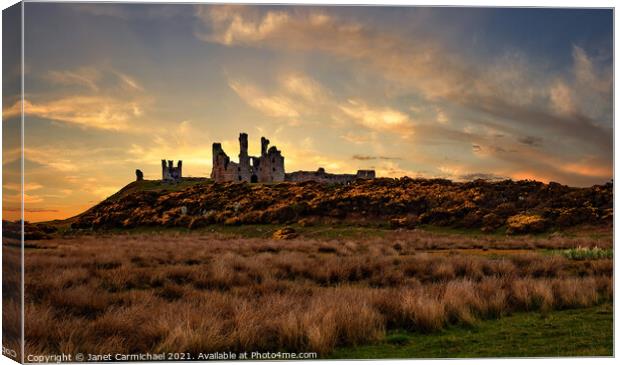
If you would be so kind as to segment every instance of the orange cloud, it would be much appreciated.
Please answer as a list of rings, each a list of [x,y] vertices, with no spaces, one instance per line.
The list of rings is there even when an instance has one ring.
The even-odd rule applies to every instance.
[[[612,166],[608,166],[596,165],[580,163],[567,163],[560,166],[560,169],[568,173],[591,177],[598,177],[608,179],[613,176]]]
[[[62,70],[64,71],[53,70],[48,72],[46,79],[56,84],[71,85],[78,85],[86,87],[94,91],[100,91],[97,82],[101,79],[102,75],[100,71],[93,67],[81,67],[75,70]]]
[[[79,126],[85,128],[91,128],[107,130],[124,131],[132,129],[132,121],[143,115],[145,106],[148,102],[149,98],[144,95],[142,86],[131,76],[106,66],[99,68],[91,66],[87,66],[69,70],[57,70],[49,71],[44,77],[48,82],[58,85],[78,85],[90,90],[79,94],[64,95],[55,92],[55,97],[44,100],[30,96],[22,103],[25,116],[33,116]],[[3,113],[5,118],[19,116],[21,112],[21,105],[19,101],[4,109]]]
[[[252,85],[230,80],[229,85],[244,102],[256,109],[269,116],[291,118],[297,118],[300,114],[294,102],[289,99],[288,98],[276,95],[272,96],[267,96]]]
[[[552,104],[552,106],[558,113],[566,115],[570,115],[575,113],[577,109],[574,100],[574,96],[572,91],[564,81],[559,80],[554,84],[553,84],[550,90],[550,97]]]
[[[129,101],[97,96],[71,96],[47,102],[33,102],[29,100],[24,100],[24,114],[27,116],[34,116],[81,126],[81,127],[102,129],[109,130],[125,130],[130,129],[130,125],[131,119],[141,115],[140,109],[135,101]],[[19,102],[16,103],[4,111],[5,118],[15,117],[21,114],[21,106]]]
[[[550,176],[541,174],[537,172],[524,170],[526,171],[518,171],[508,174],[509,177],[514,180],[534,180],[546,183],[553,180]]]
[[[357,100],[348,100],[347,103],[340,105],[339,109],[356,122],[370,129],[399,131],[405,136],[413,135],[413,127],[408,115],[397,110],[387,107],[372,107],[361,101]]]
[[[610,102],[612,70],[599,70],[581,48],[574,48],[575,82],[568,78],[563,81],[565,88],[558,84],[556,75],[549,77],[547,71],[528,61],[526,57],[518,52],[508,53],[484,64],[467,59],[457,52],[452,51],[440,42],[430,37],[405,36],[393,31],[388,32],[351,19],[328,14],[324,11],[308,8],[289,11],[239,6],[198,6],[196,14],[206,26],[204,31],[196,33],[200,39],[230,46],[247,46],[289,51],[319,51],[349,61],[352,67],[375,70],[382,78],[391,83],[391,90],[400,90],[407,95],[416,90],[428,101],[449,102],[494,117],[502,124],[513,123],[522,127],[531,127],[610,149],[608,126],[611,122]],[[592,103],[580,103],[575,107],[571,105],[569,95],[579,90],[579,100],[592,100]],[[445,121],[445,116],[439,116],[438,121]],[[582,112],[565,114],[572,111]]]
[[[319,83],[311,78],[301,74],[289,74],[282,77],[280,81],[283,86],[284,86],[285,90],[292,94],[300,97],[309,102],[315,103],[323,101],[327,93]]]

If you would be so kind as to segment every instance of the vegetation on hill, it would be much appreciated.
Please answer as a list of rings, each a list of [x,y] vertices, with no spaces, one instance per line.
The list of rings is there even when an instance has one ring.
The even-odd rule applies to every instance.
[[[489,182],[481,180],[463,183],[437,179],[381,179],[361,180],[342,185],[313,182],[264,184],[230,183],[217,184],[205,179],[196,179],[173,185],[150,181],[133,182],[114,195],[72,220],[71,228],[79,229],[131,228],[141,226],[158,226],[198,228],[217,223],[228,225],[290,223],[305,225],[342,222],[359,225],[386,225],[409,228],[422,224],[479,229],[485,232],[504,230],[510,234],[541,232],[553,228],[568,227],[584,223],[593,224],[611,224],[613,216],[613,183],[585,188],[575,188],[553,183],[546,184],[533,181],[516,181]]]

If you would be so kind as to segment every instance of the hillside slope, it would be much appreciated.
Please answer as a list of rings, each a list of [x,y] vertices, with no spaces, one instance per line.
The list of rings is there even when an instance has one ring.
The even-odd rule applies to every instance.
[[[179,185],[167,185],[152,181],[133,182],[116,194],[71,220],[73,229],[94,229],[127,228],[142,226],[171,226],[197,228],[216,223],[239,224],[298,223],[302,224],[344,222],[363,225],[389,224],[395,227],[411,227],[421,224],[473,228],[489,231],[505,228],[508,233],[527,233],[582,224],[611,224],[613,216],[613,183],[585,188],[573,188],[555,183],[545,184],[533,181],[516,181],[488,182],[480,180],[464,183],[457,183],[439,179],[381,179],[359,180],[348,185],[334,185],[312,182],[267,184],[229,183],[217,184],[205,179],[192,180]]]

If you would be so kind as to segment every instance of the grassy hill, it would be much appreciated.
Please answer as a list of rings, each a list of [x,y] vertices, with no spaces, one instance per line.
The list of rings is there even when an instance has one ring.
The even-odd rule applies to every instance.
[[[146,226],[200,228],[211,224],[242,225],[249,224],[292,224],[308,225],[346,223],[361,226],[384,226],[411,228],[420,225],[478,229],[487,232],[528,233],[573,226],[584,223],[610,225],[613,217],[613,187],[611,183],[584,188],[574,188],[554,183],[546,184],[534,181],[513,181],[489,182],[481,180],[463,183],[457,183],[440,179],[387,179],[359,180],[349,184],[327,184],[314,182],[259,184],[237,183],[216,183],[204,178],[188,178],[177,184],[152,181],[133,182],[102,202],[80,215],[65,222],[75,229],[91,229],[130,228]]]

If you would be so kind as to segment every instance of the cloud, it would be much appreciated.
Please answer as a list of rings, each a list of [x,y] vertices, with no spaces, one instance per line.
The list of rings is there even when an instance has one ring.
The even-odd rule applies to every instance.
[[[522,144],[530,146],[535,147],[541,146],[543,139],[539,137],[531,136],[523,136],[518,138],[518,142]]]
[[[134,167],[127,160],[127,152],[122,146],[123,142],[120,138],[117,146],[100,146],[72,141],[67,145],[44,144],[40,145],[32,144],[25,149],[25,196],[26,220],[41,220],[67,218],[83,211],[96,202],[118,190],[132,178]]]
[[[255,7],[233,5],[213,6],[205,6],[197,5],[196,15],[204,24],[209,26],[211,32],[199,30],[196,34],[198,38],[207,42],[219,43],[227,46],[264,44],[273,47],[284,47],[298,49],[318,48],[325,50],[346,52],[355,40],[361,41],[362,26],[354,24],[348,24],[340,25],[333,17],[321,12],[304,12],[300,11],[293,14],[286,11],[271,10],[266,12],[261,12]]]
[[[55,84],[68,85],[76,85],[83,86],[92,90],[93,91],[98,91],[99,89],[97,83],[101,78],[101,72],[97,69],[93,67],[82,67],[75,70],[62,70],[64,71],[55,70],[49,71],[45,77],[49,81]]]
[[[133,118],[140,115],[140,110],[136,101],[128,101],[116,99],[110,97],[88,96],[70,96],[46,102],[33,102],[29,100],[24,100],[24,112],[26,116],[33,116],[67,123],[87,128],[92,128],[108,130],[127,130],[131,127],[130,122]],[[20,115],[20,105],[19,101],[5,111],[5,117],[11,117]]]
[[[299,117],[300,113],[297,109],[293,101],[285,97],[276,95],[270,96],[264,95],[262,91],[252,85],[238,81],[230,80],[229,83],[230,88],[235,91],[242,100],[252,107],[269,116],[276,117],[291,118],[295,118]]]
[[[396,178],[405,176],[414,177],[419,177],[420,173],[403,168],[397,163],[393,161],[385,161],[379,165],[372,167],[375,169],[377,176],[385,177],[389,177]]]
[[[221,43],[227,45],[260,41],[265,39],[269,35],[279,31],[289,23],[290,19],[286,12],[269,12],[258,21],[250,21],[235,11],[243,9],[244,8],[234,5],[208,7],[197,6],[197,16],[203,20],[212,22],[218,26],[218,31],[212,34],[198,33],[199,38],[209,42]]]
[[[24,153],[25,159],[47,167],[59,173],[65,174],[71,172],[80,171],[79,159],[76,157],[84,157],[84,151],[79,151],[76,155],[75,151],[53,148],[42,146],[25,148]]]
[[[354,133],[348,130],[345,134],[340,136],[340,138],[348,142],[361,145],[362,144],[366,144],[374,140],[376,140],[376,136],[377,137],[375,132],[365,133],[364,134]]]
[[[285,72],[276,77],[278,83],[270,90],[259,87],[253,83],[229,77],[228,83],[230,88],[248,105],[267,116],[286,119],[289,125],[298,125],[303,122],[308,122],[310,117],[330,109],[334,109],[333,102],[329,97],[330,93],[320,83],[309,76],[299,72]]]
[[[115,88],[127,91],[144,91],[144,89],[135,78],[125,73],[119,71],[107,65],[101,66],[85,66],[67,70],[50,70],[42,77],[47,81],[53,84],[70,86],[75,85],[84,87],[96,93],[104,89],[108,89],[105,91],[111,91]]]
[[[573,64],[574,81],[571,87],[572,91],[573,101],[576,106],[577,112],[603,123],[611,121],[611,116],[613,112],[613,71],[612,66],[605,66],[596,62],[586,53],[584,49],[577,46],[573,46]]]
[[[270,10],[263,13],[254,7],[234,6],[197,6],[196,15],[208,29],[196,32],[197,37],[203,41],[222,44],[228,46],[246,46],[293,50],[318,51],[329,53],[346,59],[362,61],[383,72],[394,80],[416,79],[425,92],[434,95],[440,95],[458,85],[450,77],[458,67],[445,68],[445,63],[450,62],[446,57],[438,57],[438,45],[434,42],[420,38],[410,41],[388,34],[378,32],[360,23],[352,21],[345,21],[321,11],[314,10],[308,11],[300,10],[293,12]]]
[[[565,82],[561,80],[557,80],[551,87],[549,92],[551,101],[552,107],[558,114],[565,115],[571,115],[577,112],[577,108],[574,101],[574,96],[572,90]]]
[[[501,123],[516,125],[577,140],[611,151],[610,72],[599,70],[581,48],[574,47],[575,84],[571,86],[567,78],[556,75],[548,76],[546,70],[528,61],[522,53],[508,52],[493,60],[480,64],[480,60],[466,58],[435,39],[409,34],[405,37],[394,32],[388,32],[348,18],[344,19],[316,9],[276,10],[262,10],[254,7],[232,6],[198,6],[196,14],[206,27],[197,33],[200,39],[225,45],[299,51],[319,51],[349,62],[350,67],[373,69],[392,84],[402,88],[404,93],[418,92],[427,100],[445,102],[494,117]],[[593,93],[597,108],[573,108],[570,95],[578,88],[584,89],[579,94]],[[438,115],[438,121],[445,121],[445,116]]]
[[[300,73],[289,73],[279,77],[279,84],[275,90],[268,92],[250,83],[232,79],[228,81],[229,87],[248,105],[268,116],[287,119],[290,125],[297,125],[308,121],[313,115],[329,115],[333,122],[333,127],[345,127],[349,129],[351,122],[372,130],[379,131],[397,132],[403,138],[409,138],[413,133],[413,124],[408,114],[387,106],[372,106],[360,99],[349,99],[343,102],[333,96],[326,97],[332,93],[314,79]]]
[[[300,97],[309,102],[316,103],[320,102],[326,97],[326,92],[318,82],[305,75],[297,73],[298,74],[289,74],[282,77],[281,82],[285,90],[292,94]]]
[[[196,124],[188,120],[169,124],[173,126],[168,128],[168,132],[163,136],[157,131],[144,133],[141,139],[131,144],[127,149],[126,161],[130,162],[135,165],[140,166],[145,174],[148,172],[145,166],[152,171],[158,171],[161,159],[166,159],[183,160],[184,164],[184,174],[188,176],[208,176],[212,161],[212,156],[211,145],[208,141],[212,141],[212,137]]]
[[[568,116],[558,115],[540,108],[532,108],[514,105],[504,100],[489,96],[480,101],[476,108],[496,117],[503,123],[512,123],[513,127],[519,125],[523,128],[529,128],[538,132],[557,136],[561,136],[575,140],[581,143],[586,143],[599,149],[604,153],[610,154],[612,147],[612,140],[611,127],[603,126],[596,123],[590,118],[582,114],[576,114]]]
[[[496,171],[498,175],[506,176],[516,179],[534,179],[545,182],[552,181],[558,181],[577,186],[588,186],[603,183],[613,178],[613,166],[610,160],[612,156],[597,157],[593,156],[587,156],[571,160],[564,155],[557,156],[541,149],[523,148],[511,153],[494,154],[500,163]]]
[[[594,157],[587,157],[578,161],[560,164],[559,169],[571,174],[575,174],[586,177],[590,177],[604,179],[610,179],[613,175],[613,167],[609,163],[600,160]]]
[[[24,114],[86,128],[120,131],[132,130],[132,121],[143,115],[145,105],[148,104],[148,99],[144,94],[144,89],[133,77],[108,67],[99,68],[91,66],[77,68],[73,70],[56,70],[48,72],[43,78],[54,85],[78,86],[89,91],[64,93],[60,91],[53,94],[34,94],[27,97],[24,101]],[[20,100],[16,102],[4,110],[5,118],[19,116],[21,112]]]
[[[119,79],[121,82],[122,86],[131,90],[142,91],[144,91],[143,87],[132,77],[126,74],[122,73],[118,71],[113,71]]]
[[[350,99],[345,103],[338,106],[341,111],[355,122],[368,128],[376,130],[388,130],[401,132],[405,136],[413,135],[413,126],[407,114],[388,107],[375,107],[367,105],[364,101]]]
[[[436,113],[436,121],[441,124],[445,124],[449,123],[449,119],[447,115],[444,111],[439,108],[437,108]]]
[[[608,95],[612,85],[613,79],[609,77],[609,70],[603,71],[597,70],[591,58],[587,54],[583,48],[573,45],[574,71],[577,83],[577,84],[590,90],[602,95]]]
[[[3,120],[4,120],[20,116],[21,115],[22,105],[21,100],[18,100],[11,105],[9,106],[3,105]]]
[[[70,4],[74,9],[79,12],[90,15],[95,16],[111,17],[120,19],[125,20],[129,19],[129,13],[119,4],[94,4]]]
[[[371,160],[401,160],[401,158],[399,157],[395,157],[377,156],[359,155],[356,155],[352,156],[353,161],[354,160],[366,161]]]

